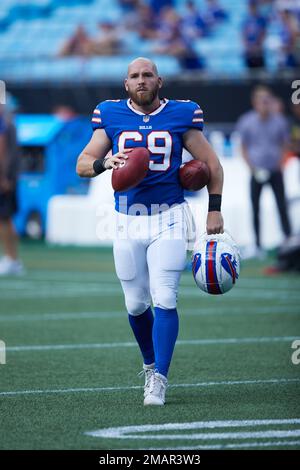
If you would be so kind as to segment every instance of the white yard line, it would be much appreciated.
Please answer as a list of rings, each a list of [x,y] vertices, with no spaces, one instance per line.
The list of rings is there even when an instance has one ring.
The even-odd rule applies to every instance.
[[[124,297],[121,288],[109,286],[102,287],[96,287],[92,289],[84,288],[81,284],[81,287],[77,289],[71,288],[54,288],[45,290],[38,288],[29,291],[26,289],[20,292],[10,291],[1,292],[1,299],[14,301],[18,300],[29,299],[38,300],[36,299],[69,298],[78,298],[85,299],[91,296],[100,297],[108,297],[115,296]],[[298,303],[300,299],[300,294],[295,290],[291,293],[284,291],[280,292],[276,289],[267,291],[266,288],[260,292],[247,289],[236,288],[226,294],[226,301],[237,299],[243,299],[244,302],[249,302],[255,300],[272,300],[277,302],[281,301],[296,302]],[[202,293],[198,288],[180,288],[179,293],[179,298],[195,298],[201,301],[204,297],[208,298],[206,293]]]
[[[73,271],[51,270],[32,270],[27,273],[25,277],[19,280],[46,281],[52,281],[65,282],[67,280],[72,281],[77,279],[79,283],[82,279],[83,274],[87,280],[88,279],[93,282],[110,280],[111,281],[117,283],[119,282],[115,273],[113,272],[91,271]],[[296,288],[300,279],[291,278],[289,279],[277,277],[262,277],[260,278],[246,277],[243,274],[238,281],[240,285],[261,287],[262,281],[264,284],[279,285],[283,287],[292,289],[294,284]],[[191,285],[193,282],[192,272],[184,271],[182,275],[181,282],[182,285]],[[9,282],[9,279],[5,280]]]
[[[242,432],[234,432],[212,433],[204,433],[182,434],[161,434],[149,435],[133,434],[127,435],[105,436],[121,439],[165,440],[203,440],[203,441],[232,439],[235,440],[269,438],[300,437],[300,429],[293,430],[280,430],[264,431]],[[102,434],[98,435],[96,430],[95,432],[86,433],[94,437],[106,437]],[[184,430],[184,427],[180,428]]]
[[[133,347],[137,347],[137,342],[114,342],[112,343],[88,343],[66,344],[33,345],[29,345],[9,346],[7,343],[6,352],[21,352],[44,351],[70,350],[91,349],[123,348]],[[231,344],[235,345],[240,344],[255,344],[281,342],[290,342],[296,339],[296,336],[283,336],[281,337],[260,337],[238,338],[219,338],[205,339],[183,340],[178,340],[176,345],[206,345]]]
[[[281,426],[294,425],[300,424],[300,419],[273,419],[251,420],[235,420],[213,421],[183,422],[159,424],[122,426],[106,428],[85,432],[86,435],[98,438],[107,439],[154,440],[158,440],[162,441],[167,440],[211,441],[226,440],[264,439],[275,438],[292,438],[300,436],[300,429],[280,429]],[[259,430],[258,429],[265,426],[274,428]],[[229,431],[230,428],[239,428],[241,429],[234,431]],[[182,431],[203,431],[201,432],[194,432],[182,433]],[[210,432],[219,428],[222,432]],[[247,428],[247,431],[240,428]],[[254,426],[257,429],[253,430]]]
[[[292,419],[278,419],[244,420],[212,420],[206,421],[184,422],[157,424],[136,425],[105,428],[98,431],[99,434],[103,437],[127,436],[129,434],[133,432],[150,432],[182,430],[207,429],[229,428],[252,427],[280,425],[288,425],[292,424],[295,425],[300,424],[300,419],[296,418]]]
[[[225,306],[222,309],[209,306],[205,306],[199,309],[187,309],[179,307],[179,313],[181,317],[190,316],[204,316],[219,315],[223,316],[232,315],[255,315],[267,314],[269,315],[281,313],[285,315],[295,315],[300,314],[299,305],[280,306],[280,305],[256,308],[258,307],[255,305],[250,305],[241,307]],[[19,322],[44,321],[56,321],[73,320],[92,319],[123,318],[127,318],[127,311],[121,309],[119,310],[100,312],[78,312],[40,313],[4,314],[0,314],[0,322]]]
[[[75,289],[78,287],[83,288],[82,279],[73,279],[67,278],[59,279],[55,278],[51,279],[36,278],[36,279],[25,278],[15,279],[1,280],[0,290],[20,290],[35,289],[38,287],[45,287],[49,288],[49,282],[51,286],[68,286]],[[239,289],[246,289],[251,291],[264,290],[262,291],[269,290],[274,291],[274,287],[276,290],[289,291],[294,291],[297,289],[299,282],[295,283],[291,282],[279,283],[272,283],[268,286],[264,285],[261,281],[249,279],[246,283],[244,279],[242,281],[238,281],[237,285]],[[98,279],[84,279],[84,286],[87,288],[101,288],[101,286],[111,286],[116,288],[120,288],[120,281],[115,277],[104,276]],[[180,288],[184,289],[195,288],[197,289],[192,280],[188,282],[180,281]]]
[[[114,289],[121,290],[119,280],[113,281],[107,279],[90,281],[86,280],[83,283],[78,280],[72,280],[68,279],[62,280],[50,280],[38,279],[36,280],[18,280],[10,281],[1,280],[0,289],[4,293],[8,290],[15,291],[43,289],[51,291],[53,287],[60,288],[70,288],[74,290],[78,288],[83,289],[83,287],[87,289],[99,289],[109,287]],[[284,292],[289,291],[297,293],[296,290],[299,284],[279,285],[273,285],[267,286],[260,284],[251,286],[246,283],[239,283],[235,289],[252,292],[265,291],[274,292],[274,290]],[[199,291],[194,283],[180,283],[180,289],[189,291],[192,290]]]
[[[92,295],[99,296],[111,296],[111,294],[123,296],[121,288],[118,282],[112,283],[97,282],[89,283],[75,283],[67,281],[61,282],[45,283],[45,285],[39,285],[35,282],[28,282],[22,281],[11,283],[2,281],[0,286],[2,299],[12,300],[21,299],[27,299],[77,297],[88,296]],[[285,288],[274,287],[269,289],[263,286],[260,289],[247,286],[238,286],[226,295],[226,299],[244,298],[257,299],[267,299],[279,301],[279,300],[300,301],[300,295],[296,288],[292,288],[290,292]],[[198,298],[201,299],[204,295],[207,299],[207,294],[203,293],[195,286],[185,286],[181,285],[179,293],[180,297]]]
[[[55,394],[82,393],[86,393],[91,392],[96,393],[105,392],[133,390],[139,390],[143,388],[143,386],[125,386],[121,387],[100,387],[78,388],[54,389],[48,389],[42,390],[38,389],[32,390],[6,391],[0,392],[0,396],[34,395]],[[216,386],[261,385],[276,385],[283,384],[300,383],[300,379],[288,378],[272,378],[274,379],[269,379],[225,381],[219,381],[203,382],[187,384],[171,384],[170,388],[196,388]]]

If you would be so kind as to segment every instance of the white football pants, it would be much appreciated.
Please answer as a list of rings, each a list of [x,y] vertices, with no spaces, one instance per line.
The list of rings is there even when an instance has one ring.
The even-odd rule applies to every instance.
[[[148,216],[135,216],[117,213],[117,231],[113,249],[116,272],[121,283],[125,298],[125,302],[129,315],[141,315],[151,304],[151,298],[153,305],[165,309],[176,309],[178,287],[181,274],[186,264],[186,254],[191,224],[194,224],[188,204],[184,202],[173,207],[159,214]]]

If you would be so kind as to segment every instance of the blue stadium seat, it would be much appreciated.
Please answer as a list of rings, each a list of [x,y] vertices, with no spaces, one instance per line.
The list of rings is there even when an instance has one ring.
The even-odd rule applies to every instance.
[[[1,78],[16,76],[16,80],[27,79],[72,79],[72,72],[80,80],[84,78],[95,80],[99,77],[117,79],[124,74],[129,59],[139,55],[154,56],[164,76],[180,73],[180,67],[176,58],[154,55],[155,41],[143,40],[134,32],[125,32],[123,38],[123,48],[119,57],[97,57],[86,60],[75,58],[57,59],[57,54],[65,40],[69,38],[79,24],[83,24],[90,36],[95,37],[98,33],[98,22],[107,21],[122,25],[123,13],[118,0],[1,0],[0,9],[0,54]],[[220,4],[229,12],[228,20],[214,28],[210,36],[193,42],[196,53],[203,57],[208,73],[224,75],[240,76],[245,70],[243,59],[243,47],[241,39],[241,24],[247,9],[247,0],[220,0]],[[271,72],[276,70],[278,59],[278,28],[276,23],[271,23],[268,29],[268,39],[266,43],[266,65]],[[180,14],[185,11],[186,0],[173,0]],[[205,0],[194,0],[201,11],[207,6]],[[14,63],[23,59],[20,63]]]

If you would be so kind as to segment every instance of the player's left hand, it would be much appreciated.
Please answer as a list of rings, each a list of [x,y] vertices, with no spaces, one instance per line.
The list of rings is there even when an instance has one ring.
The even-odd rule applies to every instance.
[[[212,212],[208,212],[207,219],[206,228],[207,234],[211,234],[224,233],[224,223],[223,218],[221,212],[217,211],[210,211]]]

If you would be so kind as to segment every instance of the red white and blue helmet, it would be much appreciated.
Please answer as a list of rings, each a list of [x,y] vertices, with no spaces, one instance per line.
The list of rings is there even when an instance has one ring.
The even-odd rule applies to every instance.
[[[197,285],[201,290],[210,294],[217,295],[226,293],[236,284],[240,271],[240,256],[238,248],[235,242],[227,231],[222,234],[215,234],[211,235],[203,234],[197,243],[192,255],[192,270],[195,281]]]

